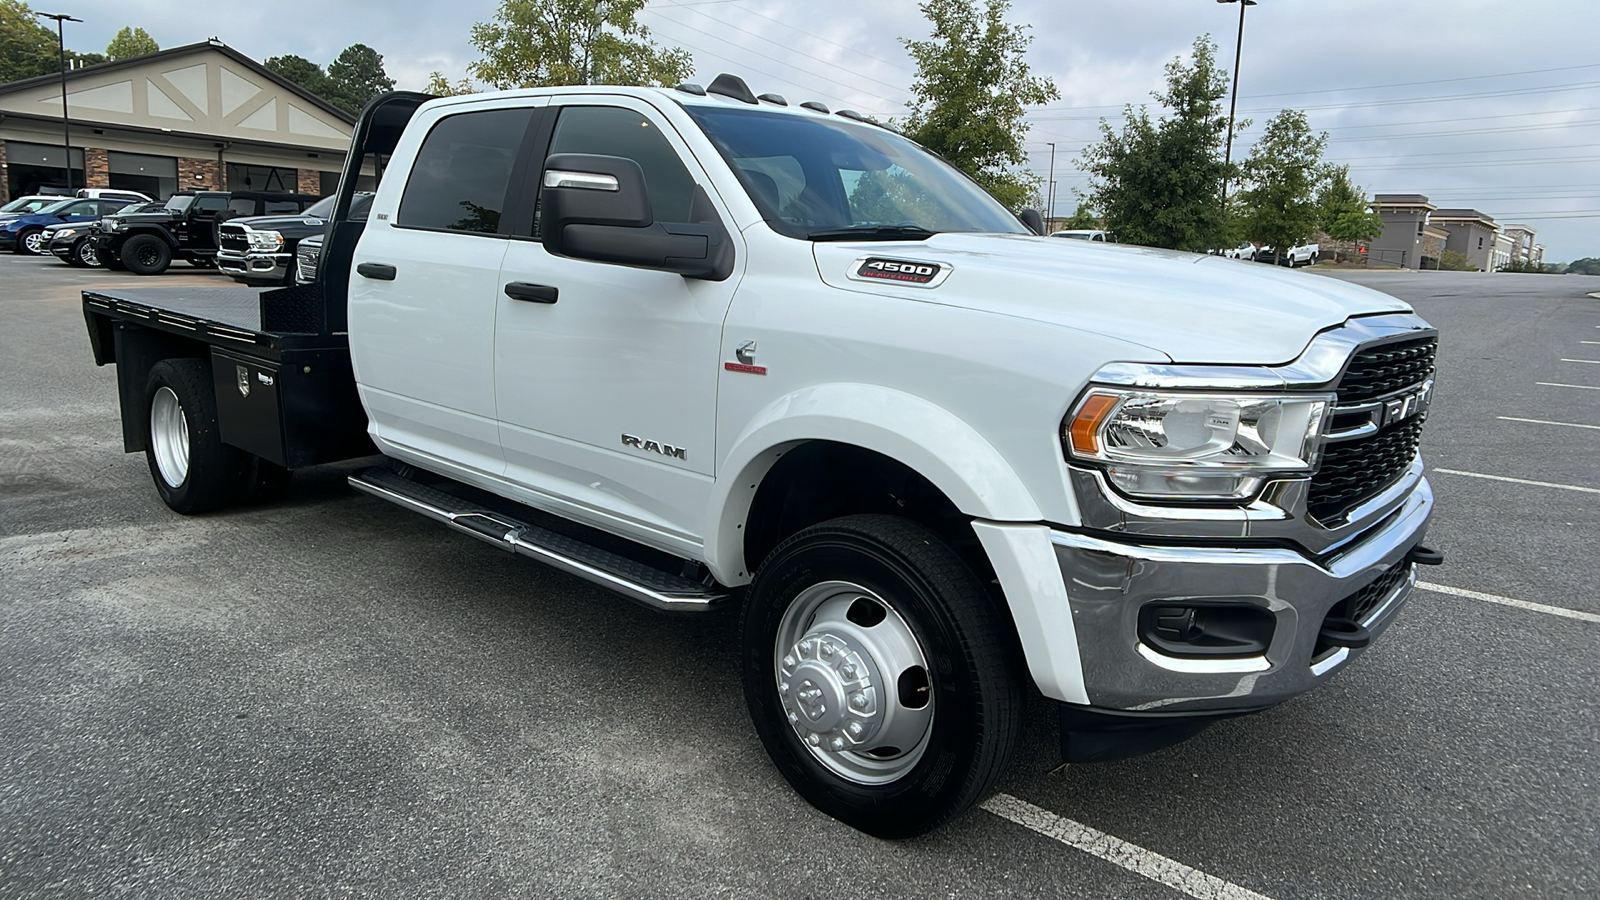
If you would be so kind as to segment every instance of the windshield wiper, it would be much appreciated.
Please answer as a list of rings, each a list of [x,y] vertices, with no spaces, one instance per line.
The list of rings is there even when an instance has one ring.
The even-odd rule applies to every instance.
[[[813,241],[872,240],[921,240],[938,233],[918,225],[862,225],[859,226],[812,231],[807,233],[806,237]]]

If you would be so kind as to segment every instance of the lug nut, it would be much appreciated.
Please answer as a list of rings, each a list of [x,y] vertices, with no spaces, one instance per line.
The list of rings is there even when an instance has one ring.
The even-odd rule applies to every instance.
[[[845,743],[843,739],[835,736],[830,743],[830,747],[835,751],[842,751],[845,747]]]
[[[840,671],[841,676],[847,679],[854,679],[856,674],[856,670],[854,666],[849,664],[845,664]]]
[[[813,732],[807,735],[807,740],[810,745],[815,746],[819,746],[821,742],[821,738],[819,734]]]
[[[831,643],[824,643],[821,648],[821,655],[826,658],[830,658],[834,656],[836,649]]]
[[[868,698],[862,693],[857,693],[851,696],[851,705],[858,710],[865,710],[868,705]]]
[[[851,722],[848,727],[849,733],[854,737],[858,737],[863,733],[864,729],[860,722]]]
[[[793,655],[786,655],[783,659],[783,666],[786,668],[791,668],[797,663]]]
[[[791,689],[791,686],[789,682],[781,682],[779,686],[780,694],[788,694]]]
[[[790,723],[793,724],[798,723],[799,717],[797,713],[791,711],[786,715]]]

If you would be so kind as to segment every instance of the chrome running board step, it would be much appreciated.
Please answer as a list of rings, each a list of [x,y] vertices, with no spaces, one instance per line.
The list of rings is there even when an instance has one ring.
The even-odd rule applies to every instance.
[[[500,548],[533,559],[606,588],[660,611],[690,612],[714,609],[729,596],[723,587],[706,584],[662,570],[568,536],[527,523],[418,482],[383,467],[370,467],[348,477],[353,488],[412,510]]]

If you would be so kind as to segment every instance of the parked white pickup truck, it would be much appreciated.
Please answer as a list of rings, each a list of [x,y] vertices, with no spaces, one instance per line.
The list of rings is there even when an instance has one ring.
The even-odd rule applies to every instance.
[[[1396,299],[1358,287],[1195,255],[1038,237],[963,175],[905,138],[850,113],[753,94],[739,79],[722,75],[708,88],[561,87],[440,99],[391,93],[364,110],[313,283],[259,294],[243,288],[84,292],[96,362],[117,363],[126,449],[146,452],[157,491],[185,514],[282,493],[294,468],[379,452],[388,459],[349,478],[355,488],[668,613],[737,607],[741,645],[717,649],[740,667],[752,721],[779,772],[817,808],[872,834],[900,838],[937,827],[991,791],[1018,742],[1026,697],[1036,690],[1059,706],[1066,759],[1111,760],[1187,737],[1214,719],[1263,709],[1317,686],[1354,660],[1395,618],[1414,581],[1434,500],[1416,450],[1433,383],[1436,331]],[[370,156],[388,162],[366,222],[349,217],[357,173]]]

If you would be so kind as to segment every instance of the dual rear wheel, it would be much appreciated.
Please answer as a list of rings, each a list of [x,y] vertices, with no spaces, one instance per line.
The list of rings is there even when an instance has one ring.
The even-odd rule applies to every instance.
[[[221,442],[210,370],[205,361],[193,359],[166,359],[152,366],[146,385],[147,417],[146,457],[154,483],[164,503],[178,513],[191,514],[213,510],[234,503],[261,503],[280,498],[289,489],[292,471]]]

